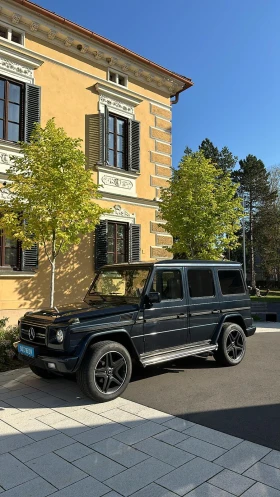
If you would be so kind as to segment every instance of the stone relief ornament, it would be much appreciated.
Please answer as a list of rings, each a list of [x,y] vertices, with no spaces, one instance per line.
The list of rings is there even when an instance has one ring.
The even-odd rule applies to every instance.
[[[35,22],[32,22],[30,25],[30,30],[33,31],[33,32],[38,31],[39,27],[39,23]]]
[[[68,37],[64,40],[64,44],[67,48],[68,47],[72,46],[74,39],[70,37]]]
[[[6,59],[0,57],[0,68],[4,69],[26,76],[32,79],[33,73],[32,69],[26,67],[19,64]]]
[[[48,34],[48,38],[51,40],[55,39],[56,35],[56,31],[52,29],[50,30],[49,30]]]
[[[102,183],[107,186],[109,186],[126,189],[130,189],[133,187],[133,183],[131,181],[126,179],[113,177],[114,176],[103,175],[101,179]]]
[[[14,24],[18,24],[20,22],[21,18],[22,17],[18,14],[14,13],[12,17],[12,21]]]
[[[113,209],[113,215],[120,217],[133,217],[133,214],[131,214],[120,206],[121,205],[115,205]]]
[[[131,106],[129,106],[121,102],[105,96],[101,94],[100,97],[100,102],[103,104],[119,110],[122,110],[129,113],[133,114],[134,112],[133,107]]]

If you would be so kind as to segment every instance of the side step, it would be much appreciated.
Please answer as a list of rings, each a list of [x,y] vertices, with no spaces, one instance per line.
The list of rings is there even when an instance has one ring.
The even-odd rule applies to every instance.
[[[218,344],[214,345],[207,345],[191,347],[190,346],[182,348],[178,350],[174,349],[154,354],[144,355],[140,356],[140,361],[144,367],[151,365],[169,361],[189,356],[201,354],[201,353],[212,352],[218,349]]]

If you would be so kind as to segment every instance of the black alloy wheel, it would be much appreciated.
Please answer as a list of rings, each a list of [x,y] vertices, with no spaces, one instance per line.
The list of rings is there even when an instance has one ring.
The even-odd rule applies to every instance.
[[[115,399],[125,390],[130,380],[132,372],[132,362],[131,357],[127,349],[120,343],[106,340],[96,343],[89,347],[86,354],[76,375],[78,384],[85,395],[98,402],[104,402]]]
[[[233,366],[239,364],[245,356],[246,348],[246,336],[243,329],[239,325],[235,323],[225,323],[222,330],[218,343],[218,349],[214,353],[214,357],[217,362],[221,365],[226,366]]]
[[[94,378],[96,386],[99,391],[104,394],[111,394],[117,392],[121,387],[124,383],[127,375],[127,364],[124,356],[120,352],[112,351],[107,353],[102,356],[97,365],[94,372]]]

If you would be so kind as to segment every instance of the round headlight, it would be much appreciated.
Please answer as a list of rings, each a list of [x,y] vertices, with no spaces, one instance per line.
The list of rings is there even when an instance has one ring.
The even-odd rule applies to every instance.
[[[62,343],[64,339],[64,335],[62,330],[60,329],[58,329],[56,333],[56,339],[58,343]]]

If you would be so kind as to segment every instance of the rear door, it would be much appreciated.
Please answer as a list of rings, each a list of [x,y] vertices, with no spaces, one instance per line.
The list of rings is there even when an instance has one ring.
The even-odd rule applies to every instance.
[[[217,271],[217,277],[219,286],[220,298],[222,312],[227,314],[232,313],[237,313],[241,314],[247,326],[251,325],[251,302],[244,283],[243,273],[239,267],[235,268],[219,268]]]
[[[220,304],[215,283],[214,273],[212,268],[208,267],[194,268],[187,268],[187,282],[189,294],[189,318],[190,342],[193,343],[208,341],[212,338],[216,325],[218,324],[220,312]]]
[[[152,307],[144,309],[144,324],[145,352],[150,352],[186,344],[188,335],[187,331],[187,311],[186,298],[183,281],[184,277],[183,269],[180,267],[172,268],[164,268],[156,267],[152,279],[148,292],[158,292],[161,296],[161,302],[152,304]]]

